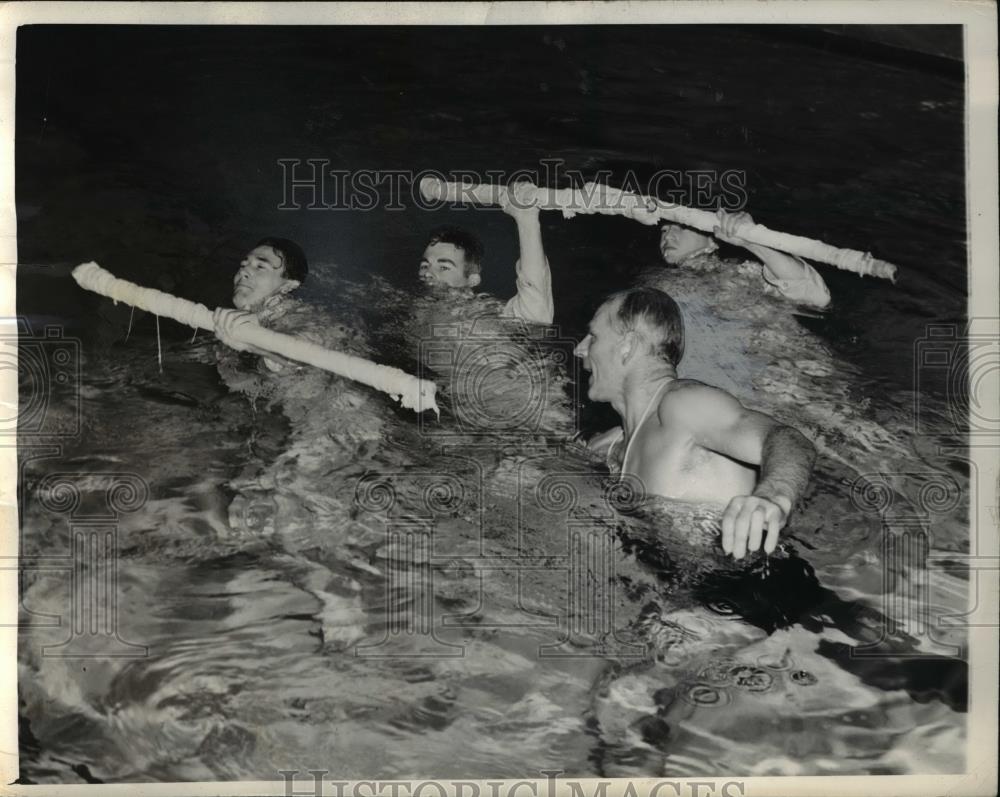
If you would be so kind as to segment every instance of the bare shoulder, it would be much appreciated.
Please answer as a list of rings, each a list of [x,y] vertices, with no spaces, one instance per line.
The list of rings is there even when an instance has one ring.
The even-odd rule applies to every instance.
[[[742,408],[738,400],[726,391],[693,379],[675,379],[664,392],[659,405],[658,412],[661,422],[718,417],[722,412]]]

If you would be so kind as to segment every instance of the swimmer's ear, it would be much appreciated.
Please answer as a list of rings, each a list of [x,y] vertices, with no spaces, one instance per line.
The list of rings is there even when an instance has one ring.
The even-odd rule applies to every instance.
[[[467,287],[473,288],[480,284],[481,278],[479,274],[472,274],[467,277]]]
[[[286,294],[291,292],[298,288],[301,284],[301,282],[293,279],[288,279],[281,285],[280,292]]]

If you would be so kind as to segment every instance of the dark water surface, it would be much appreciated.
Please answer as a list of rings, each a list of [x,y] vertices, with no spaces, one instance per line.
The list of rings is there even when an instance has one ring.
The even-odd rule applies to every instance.
[[[944,461],[928,443],[954,431],[947,370],[915,371],[914,353],[928,323],[962,323],[966,297],[963,85],[924,68],[865,60],[752,27],[239,29],[34,27],[19,30],[17,60],[18,311],[39,326],[56,321],[83,340],[79,434],[46,451],[22,443],[22,551],[27,561],[68,548],[69,525],[52,475],[69,474],[85,510],[107,490],[107,474],[137,474],[149,493],[118,522],[118,607],[123,657],[61,658],[41,653],[67,634],[44,623],[66,606],[66,579],[28,566],[25,571],[21,654],[22,774],[31,782],[276,779],[278,770],[326,768],[349,777],[535,776],[544,768],[584,774],[836,774],[954,772],[963,768],[966,683],[962,634],[932,623],[965,607],[965,574],[931,569],[920,553],[967,552],[967,511],[951,494],[967,495],[968,471],[960,455]],[[480,233],[488,247],[483,287],[501,297],[511,296],[517,245],[511,220],[495,210],[284,211],[281,158],[323,158],[338,170],[535,170],[543,157],[620,184],[630,170],[642,182],[658,170],[745,170],[750,212],[770,227],[872,252],[901,266],[897,286],[821,268],[835,299],[825,317],[754,322],[772,333],[774,357],[755,381],[759,406],[807,430],[822,452],[814,483],[778,557],[736,566],[689,540],[711,534],[706,515],[674,506],[659,515],[610,493],[600,469],[565,441],[574,423],[573,386],[560,374],[540,427],[492,436],[468,428],[445,442],[384,399],[347,386],[268,409],[230,392],[218,377],[209,342],[162,320],[163,372],[157,367],[153,317],[129,312],[77,290],[67,273],[77,262],[96,260],[115,274],[214,306],[225,303],[240,255],[265,233],[295,238],[309,253],[313,276],[303,292],[348,325],[365,323],[376,360],[415,362],[406,345],[407,296],[367,278],[410,287],[426,232],[442,223],[463,223]],[[542,216],[561,337],[578,337],[596,300],[658,262],[657,231],[620,218]],[[881,534],[887,497],[930,512],[934,534],[890,539]],[[595,622],[573,584],[614,582],[612,623]],[[860,473],[881,474],[889,492],[850,490]],[[432,617],[436,635],[399,632],[406,618]],[[609,421],[608,412],[584,406],[580,422],[587,433]],[[916,620],[901,621],[900,601],[922,589]],[[50,406],[51,423],[76,417],[65,395]],[[914,437],[914,375],[924,424]]]

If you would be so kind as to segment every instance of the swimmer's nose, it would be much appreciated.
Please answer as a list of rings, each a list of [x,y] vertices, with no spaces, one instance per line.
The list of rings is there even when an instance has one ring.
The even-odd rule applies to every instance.
[[[589,342],[590,336],[588,335],[574,348],[574,355],[579,358],[583,359],[586,357],[589,346]]]

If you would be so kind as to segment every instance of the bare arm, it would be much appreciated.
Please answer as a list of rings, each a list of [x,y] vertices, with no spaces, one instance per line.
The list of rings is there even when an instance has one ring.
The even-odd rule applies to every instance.
[[[760,478],[751,496],[735,496],[730,501],[722,517],[722,547],[738,559],[748,552],[763,547],[768,553],[775,548],[780,530],[785,524],[792,509],[805,491],[815,459],[815,447],[800,433],[765,414],[745,408],[735,398],[721,390],[696,383],[682,386],[674,401],[674,423],[680,423],[690,430],[695,442],[705,448],[746,463],[760,466]]]
[[[763,548],[767,554],[776,548],[780,531],[786,524],[791,511],[805,490],[815,458],[815,447],[799,433],[790,427],[776,424],[765,437],[760,464],[761,477],[751,496],[736,496],[729,503],[722,517],[722,548],[739,560],[747,553]]]
[[[792,427],[775,424],[767,434],[763,442],[759,481],[752,495],[779,503],[787,514],[805,492],[816,457],[816,450],[813,444]]]

